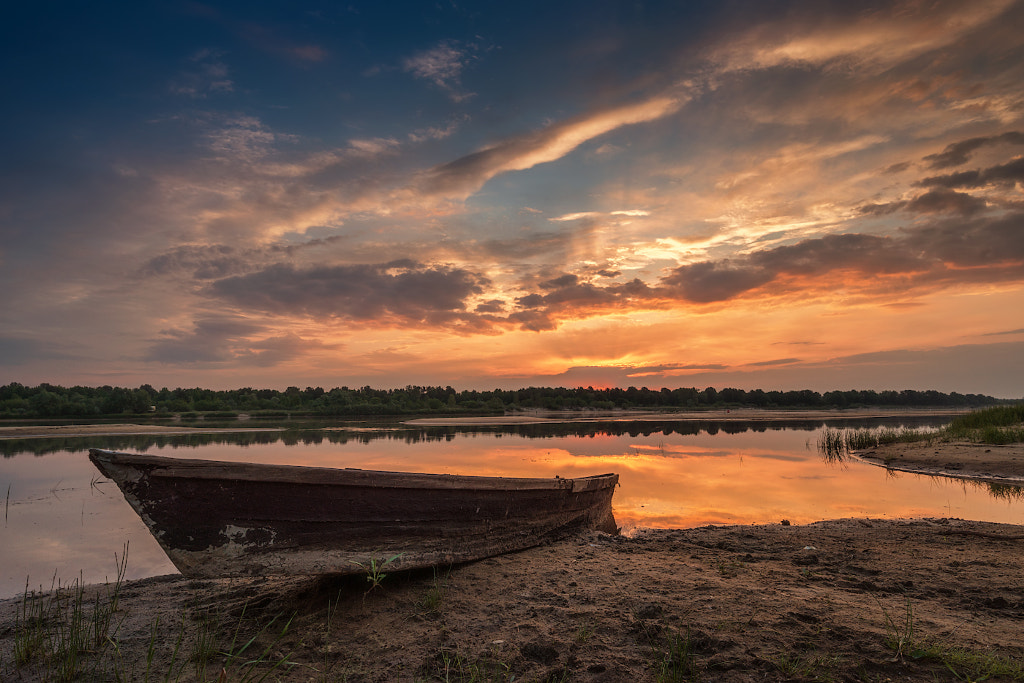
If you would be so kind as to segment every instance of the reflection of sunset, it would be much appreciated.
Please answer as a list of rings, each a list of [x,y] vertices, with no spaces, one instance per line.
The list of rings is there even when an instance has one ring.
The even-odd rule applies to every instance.
[[[769,429],[761,431],[679,433],[671,430],[632,435],[604,432],[589,436],[556,436],[537,438],[498,432],[461,432],[444,434],[433,440],[406,440],[394,432],[354,429],[343,444],[315,437],[279,439],[239,446],[230,439],[196,446],[175,438],[146,451],[158,455],[313,466],[514,477],[573,477],[615,472],[621,477],[612,501],[617,524],[627,529],[636,526],[675,528],[715,524],[777,523],[785,519],[794,524],[846,517],[955,517],[1024,524],[1024,498],[1012,494],[994,497],[984,485],[907,474],[891,475],[880,468],[853,461],[842,467],[825,464],[814,450],[815,430]],[[137,577],[173,571],[156,542],[109,482],[94,485],[95,470],[81,453],[62,452],[39,457],[21,456],[0,460],[0,473],[13,485],[7,525],[0,529],[0,543],[8,553],[0,585],[10,592],[23,588],[26,574],[48,580],[55,573],[69,580],[84,571],[88,580],[101,580],[110,573],[112,554],[122,552],[125,539],[131,539],[130,575]]]
[[[409,444],[399,441],[377,441],[340,447],[329,444],[298,448],[275,445],[250,447],[243,450],[227,447],[216,457],[319,466],[515,477],[577,477],[613,472],[620,474],[620,485],[614,494],[613,505],[617,522],[625,526],[689,527],[707,524],[776,523],[784,519],[796,524],[841,517],[893,517],[952,516],[1018,522],[1024,519],[1024,511],[990,497],[985,489],[950,480],[911,475],[893,475],[880,468],[854,461],[842,466],[825,465],[810,445],[817,441],[814,431],[771,430],[754,432],[685,435],[656,433],[646,436],[603,434],[594,438],[558,437],[531,440],[517,435],[459,434],[450,440]]]

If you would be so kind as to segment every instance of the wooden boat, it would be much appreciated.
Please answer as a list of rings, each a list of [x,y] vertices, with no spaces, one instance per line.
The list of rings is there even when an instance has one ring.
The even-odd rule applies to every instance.
[[[362,573],[373,563],[388,561],[388,570],[402,570],[466,562],[533,546],[555,537],[585,529],[617,532],[610,503],[619,475],[613,474],[568,479],[516,478],[407,473],[182,459],[91,449],[89,457],[103,474],[115,482],[179,571],[188,577],[342,574]]]

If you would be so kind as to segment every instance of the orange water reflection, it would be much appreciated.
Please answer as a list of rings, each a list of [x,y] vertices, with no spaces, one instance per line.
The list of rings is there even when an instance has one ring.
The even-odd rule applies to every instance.
[[[887,518],[946,516],[1024,524],[1024,503],[992,497],[986,486],[943,478],[888,473],[884,469],[856,461],[838,465],[825,463],[815,450],[816,432],[780,430],[763,432],[680,434],[574,436],[532,439],[516,435],[463,434],[446,441],[410,443],[392,441],[288,447],[276,444],[245,447],[207,447],[195,456],[321,466],[499,476],[574,477],[617,471],[621,478],[613,502],[617,522],[624,526],[689,527],[710,524],[770,523],[786,519],[796,524],[841,517],[872,517]]]
[[[613,434],[535,438],[505,433],[457,433],[437,440],[408,443],[402,438],[288,445],[280,441],[242,446],[228,443],[156,446],[147,451],[168,456],[337,467],[500,476],[570,477],[615,472],[621,476],[613,501],[616,520],[621,526],[688,527],[712,524],[777,523],[785,518],[795,524],[844,517],[903,518],[941,516],[1024,524],[1024,501],[1018,493],[996,498],[986,486],[942,478],[887,473],[880,468],[855,461],[835,466],[822,461],[815,450],[817,432],[810,430],[770,430],[757,432]],[[100,581],[113,576],[114,558],[130,540],[128,578],[139,578],[175,571],[138,517],[111,483],[92,485],[97,474],[83,451],[0,459],[0,480],[11,492],[4,526],[0,530],[4,558],[0,565],[0,599],[24,589],[28,576],[32,588],[58,580]]]

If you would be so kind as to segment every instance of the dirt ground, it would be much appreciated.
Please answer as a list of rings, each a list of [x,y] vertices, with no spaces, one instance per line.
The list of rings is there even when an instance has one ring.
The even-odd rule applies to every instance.
[[[226,681],[264,679],[298,681],[644,681],[677,680],[740,681],[889,681],[980,680],[985,666],[1024,667],[1024,527],[950,520],[879,521],[862,519],[822,522],[804,526],[767,525],[648,531],[629,538],[590,533],[525,551],[439,571],[386,576],[375,590],[366,577],[192,581],[174,575],[126,583],[120,596],[112,639],[83,657],[84,680],[145,680],[148,654],[152,680],[216,680],[223,667]],[[13,651],[24,599],[0,601],[0,680],[9,681],[50,680],[41,656],[15,667]],[[222,653],[236,651],[255,636],[254,642],[232,661]]]
[[[1024,680],[1024,527],[948,519],[891,520],[847,519],[797,526],[782,524],[637,531],[632,537],[590,533],[461,566],[385,576],[375,588],[369,576],[193,581],[176,575],[129,582],[123,586],[107,637],[81,646],[80,680],[339,681],[932,681]],[[0,681],[56,680],[54,659],[42,643],[20,662],[14,649],[26,647],[27,633],[48,633],[49,643],[60,640],[68,608],[56,609],[50,594],[0,601]],[[934,468],[1006,480],[1020,475],[1020,448],[934,445],[862,454],[866,458],[914,469]],[[89,587],[85,595],[99,594],[104,605],[110,587]]]

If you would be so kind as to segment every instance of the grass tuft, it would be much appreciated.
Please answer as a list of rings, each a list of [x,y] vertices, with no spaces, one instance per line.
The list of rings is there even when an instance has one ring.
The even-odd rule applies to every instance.
[[[291,664],[289,655],[274,654],[288,631],[290,618],[275,636],[270,632],[280,618],[276,617],[240,645],[245,615],[244,607],[229,647],[224,648],[219,641],[222,619],[204,613],[189,620],[184,609],[175,634],[163,627],[159,618],[152,620],[144,661],[127,661],[118,634],[127,616],[121,605],[121,593],[127,569],[127,544],[124,554],[117,558],[117,579],[89,593],[81,577],[66,587],[55,581],[49,592],[26,590],[16,609],[11,663],[18,674],[17,680],[35,680],[45,683],[62,683],[75,680],[99,680],[123,683],[138,681],[151,683],[192,680],[202,683],[215,680],[234,683],[258,683]],[[209,679],[206,674],[212,663],[220,678]],[[190,662],[194,668],[191,676],[185,672]]]
[[[915,630],[913,607],[910,599],[906,598],[904,612],[901,618],[893,618],[883,606],[882,609],[886,632],[885,645],[895,653],[894,660],[903,661],[907,658],[920,661],[936,661],[950,671],[958,681],[980,681],[996,678],[1015,681],[1024,681],[1024,658],[1004,656],[996,653],[975,651],[959,646],[952,646],[921,637]]]
[[[688,627],[684,635],[674,631],[669,637],[668,648],[663,656],[657,678],[658,683],[678,683],[694,679],[698,673],[698,667],[696,659],[696,648]]]

